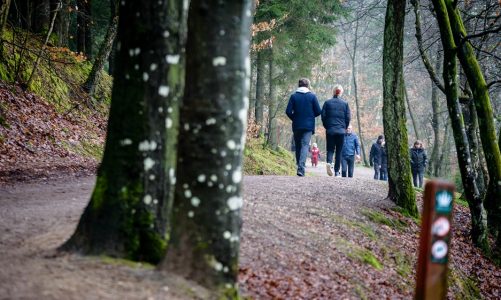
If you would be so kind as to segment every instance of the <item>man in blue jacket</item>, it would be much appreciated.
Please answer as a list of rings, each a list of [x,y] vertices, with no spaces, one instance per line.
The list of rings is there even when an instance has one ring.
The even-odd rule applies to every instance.
[[[340,172],[341,152],[343,147],[346,130],[350,123],[351,118],[351,114],[349,106],[346,100],[340,97],[343,93],[343,89],[341,85],[335,85],[333,93],[333,98],[325,102],[322,109],[321,116],[324,128],[326,129],[327,159],[327,173],[330,177],[333,175],[332,170],[332,163],[334,152],[335,150],[335,160],[334,169],[336,178],[341,176]]]
[[[320,106],[318,101],[316,95],[309,90],[309,80],[305,78],[299,79],[298,88],[295,93],[291,95],[286,110],[286,114],[292,121],[292,128],[294,136],[297,171],[298,176],[305,176],[305,165],[311,137],[314,132],[315,126],[315,117],[319,116],[321,112]]]
[[[344,139],[344,144],[342,150],[342,177],[353,177],[354,166],[355,160],[360,160],[360,144],[358,138],[356,134],[352,132],[352,126],[350,125],[346,128],[346,133]]]

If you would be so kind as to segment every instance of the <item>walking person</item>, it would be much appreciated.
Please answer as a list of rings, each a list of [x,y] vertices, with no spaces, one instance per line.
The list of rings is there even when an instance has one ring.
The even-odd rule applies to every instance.
[[[352,126],[350,125],[346,128],[346,133],[344,138],[344,142],[342,150],[342,163],[341,161],[342,169],[342,177],[353,177],[355,160],[360,160],[360,144],[358,138],[356,134],[352,132]]]
[[[413,178],[413,183],[415,187],[422,188],[423,184],[424,173],[427,163],[427,155],[425,150],[422,144],[419,140],[416,140],[413,146],[410,150],[411,167]]]
[[[385,142],[383,139],[383,141],[381,144],[381,162],[380,175],[379,179],[385,181],[389,180],[388,179],[388,175],[387,156],[387,147],[385,146]]]
[[[311,155],[311,162],[313,167],[317,167],[319,158],[320,158],[320,151],[318,148],[317,143],[313,143],[312,147],[310,151]]]
[[[382,145],[384,142],[384,136],[380,135],[377,140],[372,146],[370,152],[370,166],[374,166],[374,179],[379,181],[380,177],[380,173],[382,162]]]
[[[315,117],[319,116],[321,112],[320,106],[316,96],[309,88],[310,83],[308,79],[303,78],[299,80],[298,88],[295,93],[291,95],[286,110],[286,114],[292,121],[292,127],[294,138],[297,171],[297,175],[301,177],[305,175],[305,165],[309,148],[310,140],[315,128]]]
[[[326,162],[327,173],[329,176],[333,176],[332,168],[333,168],[332,164],[334,152],[335,154],[334,173],[336,177],[340,177],[341,152],[343,147],[346,130],[350,123],[351,118],[351,114],[349,106],[346,100],[341,97],[343,93],[343,89],[341,85],[335,85],[333,92],[333,97],[325,102],[322,108],[321,117],[323,125],[326,130],[326,143],[327,153]]]

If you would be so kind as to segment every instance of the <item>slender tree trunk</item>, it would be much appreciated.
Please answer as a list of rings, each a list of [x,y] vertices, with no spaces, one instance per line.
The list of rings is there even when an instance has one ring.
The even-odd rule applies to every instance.
[[[439,176],[438,172],[439,168],[439,160],[441,140],[440,134],[441,130],[441,125],[439,116],[440,112],[440,106],[438,89],[432,80],[431,85],[432,121],[432,125],[434,136],[434,140],[429,164],[428,173],[435,177]],[[438,45],[437,48],[435,62],[435,70],[440,71],[441,60],[441,56]]]
[[[9,13],[11,0],[1,0],[0,3],[0,39],[3,39],[3,33],[8,19],[8,15]]]
[[[92,19],[92,15],[91,0],[86,0],[84,1],[85,5],[85,16],[84,20],[85,30],[84,36],[85,50],[84,52],[86,56],[89,60],[93,58],[93,46]]]
[[[256,86],[254,78],[256,73],[256,66],[255,62],[256,58],[256,54],[251,52],[251,67],[250,80],[249,97],[250,101],[249,104],[248,115],[248,119],[252,119],[254,118],[255,104],[256,99],[255,98],[256,93],[255,86]]]
[[[181,110],[181,122],[186,134],[183,142],[179,144],[179,151],[178,163],[184,167],[178,169],[175,201],[174,201],[171,239],[166,257],[160,267],[187,277],[204,285],[217,294],[216,299],[238,297],[237,282],[242,199],[241,193],[242,173],[242,159],[245,140],[250,65],[249,56],[250,27],[252,14],[251,7],[251,0],[200,0],[191,2],[188,23],[189,30],[187,47],[186,80],[185,96]],[[223,27],[225,34],[220,34]]]
[[[86,81],[83,86],[84,90],[89,93],[91,97],[94,93],[95,87],[100,73],[112,49],[113,44],[115,37],[117,29],[118,21],[118,16],[115,16],[109,26],[104,40],[102,44],[98,54],[95,60],[91,71],[88,76]]]
[[[357,63],[356,58],[357,52],[358,38],[359,22],[357,17],[355,32],[353,51],[353,55],[351,56],[352,68],[352,78],[354,90],[355,103],[356,105],[357,124],[361,147],[362,157],[365,166],[369,166],[369,164],[366,156],[365,145],[364,141],[360,115],[361,108],[360,106],[358,94],[357,71]]]
[[[274,73],[276,69],[274,65],[273,49],[270,49],[269,52],[269,80],[269,102],[268,125],[268,131],[267,144],[270,148],[274,150],[278,150],[278,143],[279,145],[278,136],[277,118],[278,108],[278,103],[276,85],[274,81]]]
[[[77,14],[77,51],[86,55],[89,60],[92,54],[91,31],[91,7],[90,0],[77,0],[78,11]]]
[[[50,7],[50,0],[34,0],[33,3],[34,10],[33,15],[32,31],[36,33],[40,33],[44,31],[44,30],[48,30],[51,22]]]
[[[485,201],[485,205],[488,212],[489,229],[493,232],[498,232],[501,228],[501,154],[500,149],[496,141],[496,131],[494,123],[493,114],[489,93],[483,74],[470,42],[462,39],[467,35],[458,9],[451,0],[442,0],[446,7],[446,12],[450,21],[451,30],[457,47],[457,55],[467,78],[472,91],[478,118],[481,140],[487,163],[490,181]],[[496,242],[498,249],[498,258],[501,258],[501,234],[499,234]]]
[[[389,198],[413,216],[417,216],[418,212],[415,198],[415,194],[411,179],[410,160],[408,148],[408,140],[407,136],[404,91],[403,72],[403,42],[404,24],[406,1],[394,0],[389,0],[387,6],[385,22],[383,58],[383,92],[384,96],[383,113],[384,130],[388,152],[388,157],[393,158],[388,160],[389,186]]]
[[[70,0],[51,0],[51,11],[54,11],[57,6],[61,1],[62,7],[59,12],[56,19],[55,27],[55,31],[58,39],[56,44],[60,47],[68,47],[69,43],[69,36],[70,14],[70,4],[71,6]]]
[[[443,0],[433,0],[436,16],[439,26],[444,52],[443,75],[449,114],[451,120],[461,176],[466,198],[469,205],[472,223],[472,240],[475,245],[483,249],[487,249],[486,229],[482,201],[476,182],[474,169],[470,155],[470,148],[469,146],[458,94],[459,85],[457,76],[456,47],[448,20],[447,11]]]
[[[444,121],[445,127],[443,138],[443,145],[441,153],[438,162],[436,166],[437,177],[446,177],[447,172],[445,166],[446,168],[446,163],[447,165],[448,169],[450,165],[450,148],[451,150],[450,128],[451,126],[448,121]]]
[[[413,127],[414,132],[416,139],[417,140],[421,140],[417,126],[414,115],[413,111],[410,105],[410,101],[408,95],[407,87],[404,81],[404,93],[407,106],[409,114]]]
[[[102,254],[155,263],[159,262],[165,254],[168,229],[168,216],[175,183],[176,154],[179,102],[182,96],[184,81],[183,55],[187,9],[180,0],[150,1],[124,1],[120,7],[120,16],[117,38],[121,46],[117,54],[117,67],[114,74],[114,81],[107,136],[103,159],[97,175],[97,180],[91,199],[82,216],[75,232],[62,248],[90,254]]]
[[[266,50],[262,50],[257,53],[256,81],[256,89],[255,112],[255,121],[256,125],[260,126],[260,134],[263,135],[264,133],[264,112],[265,92],[266,70],[265,66],[266,62]]]

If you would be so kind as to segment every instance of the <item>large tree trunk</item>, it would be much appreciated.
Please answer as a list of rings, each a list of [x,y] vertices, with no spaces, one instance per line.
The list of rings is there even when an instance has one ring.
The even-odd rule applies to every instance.
[[[433,0],[436,16],[439,26],[444,51],[443,76],[449,114],[451,120],[461,176],[466,198],[469,205],[472,223],[472,240],[475,245],[484,249],[487,249],[486,229],[483,208],[482,199],[476,183],[474,169],[470,155],[470,149],[468,141],[462,113],[458,97],[458,90],[459,86],[457,76],[456,47],[448,20],[447,11],[443,0]]]
[[[496,131],[494,123],[493,114],[489,93],[483,74],[470,42],[463,39],[467,34],[464,28],[461,17],[455,3],[450,0],[442,0],[445,4],[453,37],[457,47],[457,55],[462,66],[473,94],[477,113],[480,132],[480,136],[487,164],[490,181],[485,201],[485,205],[488,213],[489,228],[494,232],[498,232],[501,228],[501,154],[500,149],[496,141]],[[499,257],[501,257],[501,234],[498,234],[497,245],[499,252]]]
[[[189,12],[185,95],[181,111],[181,121],[184,138],[178,149],[178,165],[176,193],[173,210],[171,239],[166,257],[161,267],[201,283],[218,294],[217,300],[224,294],[226,299],[236,297],[237,289],[239,242],[241,226],[241,209],[243,201],[241,195],[242,173],[242,160],[245,138],[250,67],[249,56],[250,27],[252,14],[251,7],[252,0],[192,0]]]
[[[178,104],[182,95],[184,82],[183,47],[185,32],[186,9],[180,0],[161,1],[151,0],[147,1],[125,1],[120,7],[120,17],[118,31],[118,39],[121,46],[118,52],[106,142],[102,163],[98,171],[96,186],[75,232],[62,248],[92,254],[102,254],[156,263],[161,260],[165,253],[167,238],[168,213],[172,198],[175,181],[177,132],[178,124]]]
[[[95,60],[92,68],[86,81],[83,86],[84,90],[89,93],[91,97],[94,93],[95,87],[100,73],[112,49],[113,43],[115,38],[118,22],[118,16],[115,16],[110,24],[98,54]]]
[[[415,198],[415,194],[411,179],[410,160],[408,148],[408,141],[406,125],[403,73],[403,40],[404,24],[406,1],[394,0],[389,0],[387,6],[385,22],[383,58],[383,92],[384,96],[383,113],[384,130],[388,152],[388,157],[393,158],[388,160],[389,184],[389,198],[413,216],[418,216],[418,212]]]
[[[256,88],[255,111],[255,121],[256,125],[260,126],[260,132],[261,136],[264,132],[264,109],[265,95],[266,67],[265,69],[266,63],[266,50],[262,50],[257,53],[257,58],[256,65],[257,63],[256,72]]]

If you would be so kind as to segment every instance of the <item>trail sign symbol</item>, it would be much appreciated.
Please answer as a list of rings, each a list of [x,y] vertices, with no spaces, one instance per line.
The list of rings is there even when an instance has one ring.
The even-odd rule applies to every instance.
[[[449,220],[445,217],[439,217],[439,218],[435,220],[432,226],[432,234],[436,235],[437,236],[442,237],[448,234],[450,229],[450,224]]]
[[[452,195],[449,191],[445,190],[443,190],[436,193],[436,203],[435,207],[437,212],[440,213],[450,213],[452,209]]]
[[[448,249],[447,243],[441,240],[437,240],[432,246],[431,252],[434,259],[438,260],[442,259],[447,255]]]

